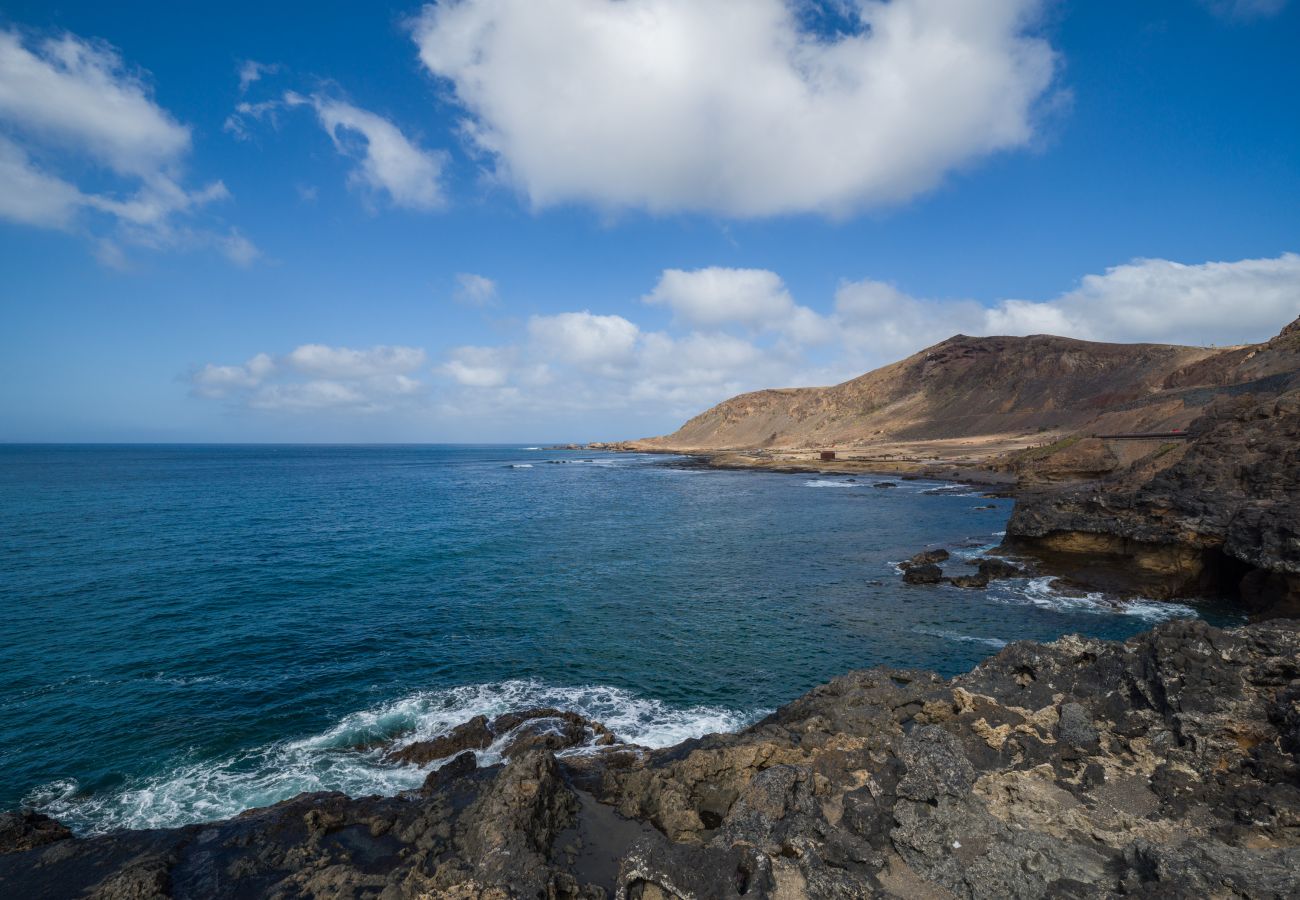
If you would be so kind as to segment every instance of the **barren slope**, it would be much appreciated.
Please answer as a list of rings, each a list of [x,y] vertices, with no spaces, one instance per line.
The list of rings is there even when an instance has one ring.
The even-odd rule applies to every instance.
[[[1222,350],[1151,344],[1118,345],[1041,335],[1025,337],[970,337],[958,335],[908,358],[833,387],[765,390],[734,397],[693,418],[673,434],[636,443],[652,449],[786,449],[817,446],[860,446],[889,441],[910,441],[1079,428],[1109,412],[1107,426],[1151,430],[1185,426],[1192,418],[1179,394],[1189,388],[1229,380],[1248,349]]]

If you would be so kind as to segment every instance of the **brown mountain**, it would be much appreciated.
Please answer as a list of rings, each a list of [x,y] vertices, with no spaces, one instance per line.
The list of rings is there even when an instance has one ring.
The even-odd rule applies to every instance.
[[[1253,361],[1257,347],[1215,349],[1153,344],[1108,344],[1044,335],[1021,337],[972,337],[958,335],[901,361],[835,386],[763,390],[736,396],[696,416],[671,435],[635,442],[640,448],[664,450],[779,449],[839,447],[1052,431],[1075,431],[1091,425],[1096,430],[1167,430],[1185,427],[1195,417],[1200,395],[1273,373]]]

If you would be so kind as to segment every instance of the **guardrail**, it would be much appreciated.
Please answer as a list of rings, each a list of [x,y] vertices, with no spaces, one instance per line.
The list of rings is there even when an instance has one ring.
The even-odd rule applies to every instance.
[[[1184,431],[1169,431],[1165,432],[1131,433],[1099,434],[1094,436],[1101,439],[1110,440],[1163,440],[1167,439],[1186,440],[1195,437],[1195,433]]]

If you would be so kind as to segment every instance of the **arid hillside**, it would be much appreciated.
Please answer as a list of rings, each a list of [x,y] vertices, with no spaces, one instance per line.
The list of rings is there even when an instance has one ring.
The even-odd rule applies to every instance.
[[[971,337],[958,335],[901,361],[832,387],[763,390],[737,396],[701,413],[670,435],[634,442],[637,448],[664,450],[795,449],[863,447],[897,443],[1052,433],[1174,430],[1186,427],[1214,395],[1239,390],[1249,382],[1278,376],[1278,366],[1259,357],[1260,346],[1214,349],[1152,344],[1107,344],[1043,335],[1023,337]]]

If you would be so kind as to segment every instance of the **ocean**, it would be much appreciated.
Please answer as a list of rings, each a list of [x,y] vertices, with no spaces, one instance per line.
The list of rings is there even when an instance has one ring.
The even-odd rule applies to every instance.
[[[384,762],[376,745],[393,738],[431,737],[473,716],[532,706],[563,706],[607,723],[622,738],[654,747],[743,726],[835,674],[879,664],[959,673],[1014,639],[1050,640],[1069,632],[1121,639],[1168,617],[1202,615],[1221,624],[1240,620],[1221,607],[1137,602],[1117,610],[1097,597],[1067,597],[1040,578],[998,582],[988,591],[903,586],[893,564],[932,544],[958,549],[950,568],[998,543],[1011,504],[956,485],[914,480],[876,489],[877,478],[708,470],[667,457],[501,446],[36,446],[0,445],[0,636],[6,677],[0,683],[0,809],[32,805],[84,832],[184,824],[231,815],[312,789],[387,794],[419,785],[425,772]]]

